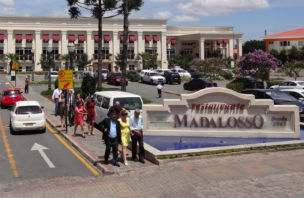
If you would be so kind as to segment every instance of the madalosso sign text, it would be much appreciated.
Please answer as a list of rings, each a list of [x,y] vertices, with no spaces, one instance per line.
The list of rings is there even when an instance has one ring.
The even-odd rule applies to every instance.
[[[300,137],[299,119],[299,114],[298,107],[293,105],[274,105],[272,100],[257,100],[251,95],[240,94],[231,90],[224,88],[208,88],[192,94],[182,94],[180,100],[164,99],[164,105],[144,105],[143,110],[145,134],[171,136],[185,136],[234,137],[262,137],[285,138],[296,138]]]

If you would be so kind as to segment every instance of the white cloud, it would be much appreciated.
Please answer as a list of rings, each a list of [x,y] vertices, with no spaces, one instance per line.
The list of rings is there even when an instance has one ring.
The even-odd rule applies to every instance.
[[[154,18],[161,19],[169,19],[172,15],[172,13],[168,11],[159,11],[161,12],[157,12],[154,16]]]
[[[150,0],[151,2],[158,3],[168,3],[172,1],[170,0]]]
[[[192,22],[199,21],[199,18],[197,17],[186,15],[181,15],[179,16],[175,16],[172,20],[176,22]]]
[[[219,16],[228,14],[233,12],[246,10],[244,11],[247,11],[257,9],[261,9],[268,8],[269,4],[267,0],[191,0],[190,2],[186,3],[179,3],[177,6],[178,11],[184,14],[184,15],[199,16]]]
[[[5,6],[14,6],[14,0],[0,0],[0,4],[1,4]]]

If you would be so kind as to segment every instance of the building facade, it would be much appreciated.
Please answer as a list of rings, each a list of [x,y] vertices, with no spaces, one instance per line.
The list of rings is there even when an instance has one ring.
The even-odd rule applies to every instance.
[[[299,48],[304,47],[304,29],[295,29],[297,30],[293,30],[285,32],[275,34],[267,35],[266,36],[264,40],[265,40],[266,47],[266,51],[269,52],[272,50],[276,50],[279,52],[284,49],[292,49],[290,48],[295,47]]]
[[[97,20],[90,18],[73,19],[67,18],[33,17],[0,17],[0,57],[10,53],[18,55],[20,72],[41,71],[40,59],[44,56],[53,58],[56,64],[56,69],[64,68],[64,62],[59,58],[63,55],[68,54],[68,44],[73,42],[76,46],[74,59],[80,58],[85,53],[91,61],[92,68],[96,71],[97,65],[98,34],[97,27]],[[234,57],[234,43],[236,43],[237,57],[242,56],[242,34],[235,34],[232,27],[199,27],[167,26],[167,20],[151,19],[131,19],[130,22],[128,41],[128,70],[142,69],[142,64],[141,60],[137,58],[138,54],[145,52],[152,54],[157,55],[157,64],[159,68],[168,68],[168,58],[174,54],[191,54],[196,58],[202,60],[210,58],[219,53],[224,57]],[[103,53],[102,57],[103,61],[103,67],[112,71],[119,69],[115,64],[115,57],[122,52],[123,30],[123,19],[105,19],[103,25]],[[0,71],[9,71],[9,61],[1,59],[0,64]],[[76,66],[75,70],[82,70],[85,68],[79,68]]]

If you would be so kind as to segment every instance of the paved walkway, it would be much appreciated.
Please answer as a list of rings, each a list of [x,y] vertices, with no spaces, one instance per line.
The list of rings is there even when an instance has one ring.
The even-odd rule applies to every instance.
[[[104,161],[105,145],[102,140],[102,133],[98,129],[94,128],[94,136],[88,135],[88,129],[86,124],[85,129],[86,138],[82,138],[80,135],[82,130],[78,126],[78,132],[79,136],[73,137],[72,135],[75,127],[68,127],[68,134],[65,134],[65,128],[61,128],[60,124],[60,120],[59,116],[55,117],[54,113],[55,105],[52,101],[37,93],[30,85],[29,94],[23,94],[27,100],[34,100],[38,101],[44,107],[44,111],[47,119],[50,125],[54,128],[69,142],[83,155],[93,164],[97,166],[99,169],[107,174],[125,172],[133,170],[140,169],[147,166],[152,166],[153,164],[147,160],[145,164],[139,162],[135,162],[131,160],[131,152],[129,149],[127,155],[129,166],[125,166],[121,160],[119,163],[121,167],[117,167],[112,165],[113,164],[106,165],[102,162]],[[19,76],[17,80],[17,87],[24,87],[23,81],[24,83],[25,76]],[[110,157],[110,162],[111,162],[112,153]],[[8,81],[10,79],[7,77]]]

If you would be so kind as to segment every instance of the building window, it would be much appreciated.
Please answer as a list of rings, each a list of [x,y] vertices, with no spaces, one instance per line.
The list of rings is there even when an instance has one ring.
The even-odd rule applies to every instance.
[[[0,68],[0,72],[4,72],[4,67],[1,66]]]
[[[280,46],[290,46],[290,41],[281,41],[280,44]]]
[[[31,72],[32,70],[32,66],[26,66],[26,72]]]
[[[153,55],[157,55],[157,47],[145,47],[145,52],[150,54]]]
[[[18,56],[18,60],[23,60],[24,56],[23,58],[24,51],[23,53],[23,48],[17,47],[16,46],[15,52]]]
[[[0,47],[0,55],[3,55],[4,53],[4,48],[2,47]]]
[[[167,59],[170,59],[171,56],[175,54],[175,50],[173,49],[167,49]]]
[[[53,40],[53,44],[55,44],[59,43],[59,40]]]
[[[75,59],[78,60],[79,60],[84,53],[84,47],[76,47],[75,50]]]
[[[32,56],[31,49],[33,48],[29,47],[25,47],[27,48],[24,48],[24,60],[32,60]]]
[[[182,49],[181,51],[181,55],[192,55],[193,54],[192,49]]]
[[[272,45],[275,43],[273,41],[269,41],[269,44]]]
[[[127,54],[128,54],[127,57],[128,60],[134,60],[135,58],[134,46],[133,48],[132,46],[127,48],[129,49],[126,51],[128,51]],[[120,50],[120,54],[124,53],[123,52],[123,48],[121,46]]]
[[[18,44],[21,44],[22,42],[22,40],[16,40],[17,45]]]
[[[109,47],[103,47],[102,50],[102,59],[105,60],[110,60],[110,58]],[[94,54],[94,59],[97,60],[98,58],[98,47],[95,47]]]
[[[43,40],[43,44],[48,44],[49,42],[49,40]]]
[[[4,40],[0,40],[0,44],[4,43]]]
[[[304,41],[298,41],[298,45],[300,46],[304,46]]]
[[[129,65],[129,70],[135,70],[135,65]]]
[[[18,71],[17,69],[18,72],[22,72],[22,66],[18,67]]]
[[[52,48],[52,52],[48,52],[48,47],[43,47],[43,51],[42,52],[44,56],[46,56],[50,55],[52,59],[53,58],[55,60],[59,60],[60,56],[59,54],[59,50],[58,47],[54,47]]]

